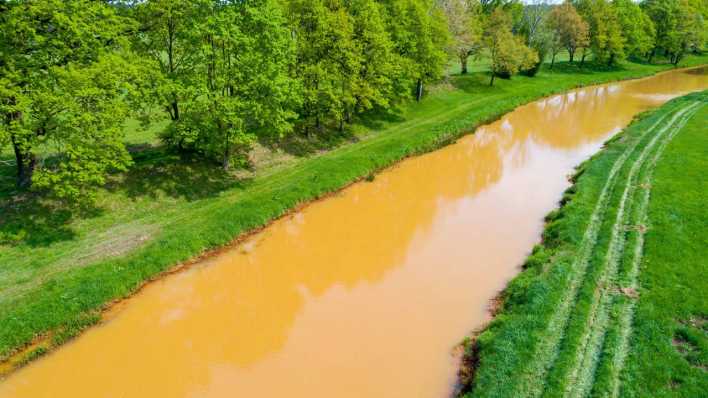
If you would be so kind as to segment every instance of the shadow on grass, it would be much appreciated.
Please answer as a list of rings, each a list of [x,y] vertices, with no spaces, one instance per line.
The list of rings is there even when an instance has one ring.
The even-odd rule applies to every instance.
[[[510,80],[508,79],[496,78],[494,86],[490,86],[491,72],[486,72],[484,73],[476,73],[461,75],[456,75],[451,78],[451,84],[457,89],[469,93],[480,94],[505,92],[504,88],[496,83],[501,80]]]
[[[45,198],[40,194],[29,192],[21,192],[0,200],[0,238],[0,244],[14,246],[24,244],[33,247],[46,247],[56,242],[68,240],[75,238],[75,232],[69,227],[70,221],[76,217],[88,218],[100,215],[103,210],[95,208],[69,209],[59,203]]]
[[[398,107],[387,109],[375,109],[361,115],[357,119],[357,124],[361,125],[371,130],[379,130],[385,128],[387,124],[399,123],[406,120],[403,116],[400,108]]]
[[[158,199],[166,196],[191,201],[218,195],[222,191],[236,187],[243,187],[251,180],[237,177],[234,173],[224,171],[219,164],[203,160],[196,156],[181,156],[158,147],[145,146],[138,148],[131,148],[135,163],[128,172],[113,175],[106,187],[107,191],[114,193],[120,192],[133,199],[144,197]],[[32,247],[45,247],[57,242],[74,239],[76,234],[71,227],[73,221],[100,216],[104,212],[102,208],[90,205],[80,208],[72,207],[54,200],[41,193],[21,191],[14,187],[14,168],[3,163],[0,168],[0,177],[3,183],[0,193],[0,245],[18,246],[23,244]]]
[[[332,126],[327,126],[320,130],[312,129],[307,134],[302,131],[298,131],[288,136],[280,142],[275,144],[267,143],[263,144],[272,148],[276,146],[288,154],[300,157],[308,156],[323,151],[328,151],[347,143],[357,142],[357,138],[350,129],[346,128],[342,131]]]
[[[85,217],[91,217],[99,214],[100,210],[92,208],[76,209],[71,209],[58,202],[48,198],[40,193],[18,189],[15,184],[15,168],[14,157],[4,155],[0,157],[0,245],[18,246],[23,244],[32,247],[44,247],[56,242],[73,239],[75,235],[74,231],[68,226],[71,220],[78,215]]]
[[[244,187],[249,180],[237,177],[233,174],[222,169],[219,164],[203,159],[196,155],[185,154],[181,155],[164,149],[160,147],[151,147],[132,153],[135,163],[127,173],[121,175],[108,185],[107,189],[112,192],[122,192],[131,198],[150,197],[155,199],[165,196],[192,201],[215,196],[224,191],[236,187]]]
[[[612,66],[605,64],[597,63],[593,61],[586,61],[583,63],[576,61],[572,63],[565,61],[556,63],[551,70],[549,64],[545,64],[542,71],[549,73],[559,73],[571,75],[589,75],[602,72],[614,72],[626,70],[626,68],[620,64],[612,65]]]

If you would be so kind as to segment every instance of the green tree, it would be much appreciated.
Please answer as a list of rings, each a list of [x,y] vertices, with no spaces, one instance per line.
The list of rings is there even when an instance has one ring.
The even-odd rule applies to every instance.
[[[353,27],[352,38],[355,45],[357,60],[355,64],[356,70],[356,79],[353,89],[353,93],[355,100],[354,109],[349,108],[345,110],[344,120],[340,120],[340,131],[343,127],[343,122],[351,120],[352,113],[360,113],[376,107],[386,107],[404,94],[397,91],[394,79],[401,71],[400,67],[394,63],[393,44],[388,34],[381,6],[375,0],[353,0],[348,3],[349,12],[352,18]]]
[[[199,48],[198,36],[196,37],[196,24],[201,17],[199,13],[208,7],[204,1],[184,0],[150,0],[138,3],[132,8],[134,17],[141,24],[134,37],[135,46],[139,53],[153,60],[164,78],[155,87],[154,93],[157,97],[157,101],[166,112],[172,121],[177,122],[180,118],[180,104],[185,97],[189,95],[186,91],[193,73],[194,65]]]
[[[607,0],[580,0],[578,9],[588,23],[589,27],[590,48],[597,62],[604,63],[611,65],[625,58],[624,46],[625,40],[622,33],[622,29],[616,8]],[[581,63],[584,62],[586,53],[584,51]]]
[[[15,156],[17,170],[16,179],[18,187],[28,187],[35,181],[38,187],[47,188],[60,197],[74,200],[89,198],[92,188],[104,182],[106,173],[113,169],[126,169],[130,159],[122,144],[121,127],[128,112],[125,100],[130,94],[129,80],[135,80],[136,76],[131,74],[138,62],[126,63],[124,32],[133,29],[130,21],[119,16],[106,3],[84,0],[44,0],[40,1],[7,1],[0,17],[0,135],[5,135],[11,143]]]
[[[326,3],[320,0],[294,0],[288,3],[288,19],[295,38],[297,51],[295,67],[295,75],[301,80],[303,89],[303,100],[300,112],[300,120],[308,134],[313,124],[316,130],[322,130],[326,119],[341,120],[345,117],[346,110],[351,108],[357,103],[354,92],[359,76],[361,59],[354,38],[354,22],[343,5],[337,1]]]
[[[670,61],[676,66],[687,53],[699,51],[702,48],[706,38],[706,28],[704,19],[700,9],[696,8],[692,2],[685,1],[680,1],[676,9],[677,17],[677,23],[675,29],[670,36],[671,38],[669,47],[667,48],[670,54]]]
[[[288,74],[293,59],[292,42],[283,17],[276,3],[270,0],[212,2],[204,19],[200,20],[196,28],[201,43],[196,62],[194,79],[195,95],[186,106],[184,118],[189,131],[195,132],[192,144],[196,149],[213,158],[220,160],[224,169],[229,169],[235,160],[240,163],[246,162],[247,152],[257,138],[271,139],[280,137],[291,129],[296,114],[292,110],[298,104],[297,86]]]
[[[573,62],[575,53],[578,49],[585,48],[589,45],[589,31],[588,24],[584,21],[575,8],[571,3],[566,1],[566,2],[553,8],[550,13],[546,24],[552,33],[554,43],[561,45],[568,51],[569,57],[569,62]],[[554,53],[552,63],[554,62],[556,52]]]
[[[648,59],[650,63],[659,49],[664,49],[668,52],[674,45],[674,33],[676,30],[678,22],[677,18],[678,16],[678,2],[675,0],[646,0],[641,4],[644,10],[653,22],[655,28],[656,36],[655,46],[649,54]]]
[[[552,33],[545,23],[551,8],[549,4],[544,0],[534,0],[524,5],[522,16],[519,25],[519,34],[525,37],[525,44],[537,52],[539,60],[533,67],[523,72],[527,75],[533,76],[537,73],[544,61],[549,51],[552,51]]]
[[[700,2],[681,0],[646,0],[640,5],[653,22],[656,32],[656,39],[654,47],[649,54],[648,59],[650,63],[654,56],[662,49],[672,63],[677,64],[687,52],[698,50],[702,47],[706,37],[705,21],[706,5]]]
[[[642,58],[646,57],[653,47],[656,34],[653,22],[649,16],[642,10],[638,4],[631,0],[613,0],[613,5],[616,9],[618,19],[625,42],[625,52],[628,56],[632,56]]]
[[[521,69],[532,67],[538,60],[538,57],[535,51],[527,47],[523,42],[523,38],[513,35],[511,31],[512,22],[510,16],[500,8],[496,8],[492,13],[487,21],[484,33],[484,42],[491,59],[491,74],[490,85],[493,85],[495,76],[510,77]]]
[[[388,0],[384,3],[387,11],[387,24],[389,33],[393,41],[395,51],[400,57],[399,59],[404,71],[401,81],[415,81],[415,91],[417,101],[422,98],[424,82],[437,79],[442,76],[447,59],[445,49],[448,45],[449,35],[445,18],[441,10],[433,4],[426,0]]]
[[[468,70],[467,66],[469,57],[478,53],[482,46],[481,37],[483,22],[483,17],[481,5],[477,0],[443,0],[438,2],[446,18],[451,40],[450,41],[450,53],[460,60],[461,74],[466,74]]]

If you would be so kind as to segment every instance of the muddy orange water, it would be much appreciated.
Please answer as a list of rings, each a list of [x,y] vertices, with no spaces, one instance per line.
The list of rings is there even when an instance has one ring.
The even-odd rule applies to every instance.
[[[361,182],[279,221],[243,243],[196,266],[148,286],[118,310],[116,316],[53,353],[10,375],[0,386],[0,397],[161,397],[436,398],[448,396],[453,391],[458,361],[453,354],[454,348],[467,334],[488,320],[488,302],[516,274],[525,256],[539,239],[544,215],[556,206],[574,166],[598,150],[603,142],[631,121],[637,113],[660,104],[677,95],[708,86],[708,74],[680,71],[641,80],[581,89],[528,104],[444,149],[405,161],[379,174],[373,182]]]

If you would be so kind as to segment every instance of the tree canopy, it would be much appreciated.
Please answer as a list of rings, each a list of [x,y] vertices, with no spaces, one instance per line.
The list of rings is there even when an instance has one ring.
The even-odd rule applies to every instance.
[[[518,36],[514,36],[511,31],[512,23],[511,17],[499,7],[492,12],[487,22],[484,33],[484,43],[489,52],[491,60],[491,74],[490,85],[493,85],[495,76],[510,77],[521,69],[532,67],[538,60],[538,56],[535,51],[527,47],[524,43],[522,38]]]
[[[168,150],[192,154],[227,170],[249,164],[248,153],[256,143],[278,147],[293,134],[310,139],[342,131],[364,113],[390,109],[407,100],[422,100],[426,85],[449,75],[451,62],[458,62],[464,75],[471,60],[488,59],[491,85],[496,77],[508,78],[520,72],[533,77],[549,52],[552,68],[560,51],[567,51],[571,64],[581,50],[582,59],[614,66],[629,57],[653,60],[663,56],[676,65],[686,54],[704,50],[708,4],[703,0],[570,0],[560,4],[537,1],[497,0],[8,0],[0,2],[0,148],[14,155],[17,189],[41,191],[68,202],[90,201],[96,188],[106,184],[111,173],[128,170],[132,161],[123,132],[127,119],[166,122],[160,136]]]
[[[85,0],[44,0],[23,2],[6,2],[5,9],[0,16],[0,66],[0,133],[11,143],[17,167],[17,186],[26,187],[36,182],[37,186],[49,188],[56,196],[73,200],[89,193],[91,187],[104,182],[106,172],[110,170],[124,170],[131,162],[122,141],[122,126],[129,110],[126,98],[130,93],[131,84],[136,78],[135,60],[126,52],[127,44],[123,37],[124,33],[134,28],[132,21],[120,16],[111,8],[102,3]],[[45,155],[40,157],[39,147]]]

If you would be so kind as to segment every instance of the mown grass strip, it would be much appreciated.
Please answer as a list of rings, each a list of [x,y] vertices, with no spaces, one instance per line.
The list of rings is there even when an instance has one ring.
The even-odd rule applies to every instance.
[[[676,126],[655,152],[643,177],[640,186],[643,188],[640,195],[636,218],[636,227],[633,234],[635,238],[634,247],[626,272],[626,276],[616,284],[616,288],[621,292],[629,292],[631,296],[622,295],[617,298],[617,309],[616,340],[606,351],[604,361],[609,364],[606,368],[608,382],[599,384],[600,388],[594,389],[594,396],[609,396],[615,398],[619,396],[621,383],[620,377],[629,349],[629,338],[631,333],[633,316],[637,299],[636,293],[639,289],[638,278],[643,255],[644,239],[648,222],[648,209],[650,198],[654,168],[668,145],[678,133],[682,131],[688,121],[696,115],[705,104],[704,102],[698,102],[696,107],[691,114],[680,126]]]
[[[708,318],[708,281],[705,277],[708,237],[705,233],[708,222],[708,214],[705,210],[708,188],[705,174],[708,169],[708,137],[705,124],[708,118],[708,91],[698,97],[705,104],[667,146],[653,172],[643,251],[638,274],[638,298],[635,302],[625,364],[620,374],[619,397],[703,397],[708,389]]]
[[[648,130],[634,131],[634,134],[620,139],[636,140],[637,145],[633,147],[633,151],[619,172],[617,183],[608,197],[607,211],[601,221],[597,239],[589,255],[589,262],[584,276],[572,301],[572,306],[562,336],[557,347],[557,355],[554,362],[550,364],[544,385],[543,397],[566,396],[578,382],[579,378],[573,371],[587,344],[590,334],[590,326],[597,312],[599,289],[607,282],[605,278],[608,262],[608,253],[613,253],[613,240],[617,238],[616,230],[621,226],[618,220],[622,220],[624,197],[628,186],[631,190],[630,178],[633,170],[637,170],[646,151],[652,142],[656,142],[656,137],[666,131],[672,121],[666,119],[674,119],[680,116],[686,105],[681,102],[664,114],[659,114],[660,122]]]
[[[565,396],[572,398],[585,397],[588,393],[594,379],[594,375],[610,317],[609,310],[615,289],[614,281],[620,261],[625,249],[625,228],[630,224],[625,209],[631,204],[637,184],[638,173],[645,165],[646,159],[655,148],[670,139],[672,133],[679,130],[691,116],[700,103],[695,102],[682,108],[655,133],[651,140],[643,149],[639,157],[632,165],[628,174],[611,232],[610,244],[604,261],[599,280],[594,281],[596,288],[592,297],[591,310],[580,342],[577,346],[577,353],[567,380]]]
[[[572,264],[570,280],[563,296],[559,301],[557,308],[549,322],[547,332],[536,348],[535,360],[529,363],[528,368],[523,374],[524,380],[521,384],[530,385],[527,396],[532,397],[540,396],[543,392],[544,384],[537,381],[543,379],[555,360],[558,352],[558,347],[563,337],[563,332],[567,325],[571,311],[574,305],[579,287],[582,283],[593,249],[597,243],[597,239],[613,188],[617,182],[618,174],[643,137],[634,141],[634,144],[625,149],[613,165],[599,195],[583,237],[576,259]],[[654,129],[664,120],[663,116],[651,126],[645,134],[649,134]]]

